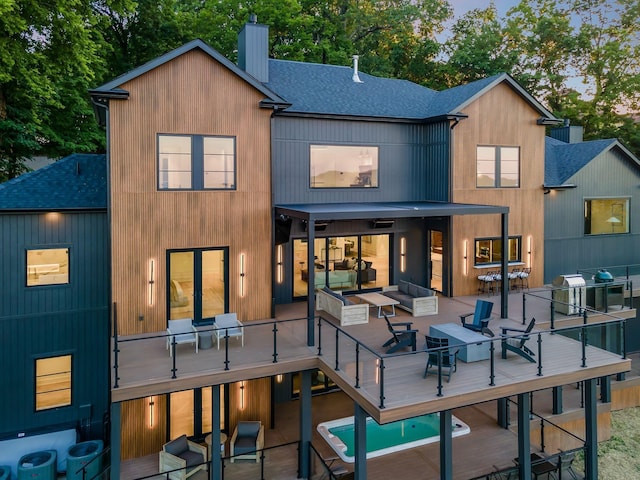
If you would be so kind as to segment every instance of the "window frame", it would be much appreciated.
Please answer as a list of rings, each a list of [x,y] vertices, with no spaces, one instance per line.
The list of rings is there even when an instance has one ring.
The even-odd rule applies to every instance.
[[[33,374],[34,398],[34,412],[44,412],[73,406],[74,394],[74,352],[65,352],[63,353],[57,353],[53,355],[47,355],[35,357],[33,365],[34,367]],[[68,374],[68,388],[42,392],[38,392],[38,379],[43,377],[46,375],[38,375],[38,362],[55,359],[60,359],[64,357],[69,357],[69,371],[67,372],[60,371],[52,374],[55,375]],[[63,390],[69,390],[69,402],[67,403],[43,407],[38,408],[38,395],[42,395],[51,394]]]
[[[355,190],[376,188],[380,188],[380,146],[371,144],[348,145],[334,144],[309,143],[309,187],[313,190],[339,189],[342,190]],[[347,149],[360,150],[361,155],[363,150],[366,150],[367,154],[371,159],[371,172],[375,172],[375,176],[371,173],[368,177],[368,182],[366,174],[363,176],[360,167],[367,164],[357,164],[360,173],[354,172],[350,172],[352,176],[358,175],[353,181],[359,181],[363,183],[357,184],[352,183],[344,186],[337,185],[337,182],[329,186],[322,186],[317,183],[318,176],[313,174],[314,170],[314,150],[327,149],[333,148],[346,150]],[[376,153],[369,155],[369,149]],[[318,163],[322,159],[315,159]],[[352,159],[357,157],[348,157]]]
[[[583,235],[586,237],[598,237],[604,235],[623,235],[631,233],[630,217],[631,197],[583,197],[583,204],[584,219],[583,228]],[[620,223],[623,225],[624,231],[615,231],[617,225],[610,223],[611,231],[605,230],[593,233],[593,207],[588,205],[595,201],[598,202],[607,202],[611,204],[611,214],[609,218],[615,217],[619,214],[622,218]],[[622,211],[619,212],[613,208],[618,205],[622,205]],[[608,223],[608,220],[603,221]]]
[[[24,284],[27,288],[48,287],[58,287],[71,285],[71,256],[72,250],[71,245],[64,245],[39,245],[26,247],[24,253],[24,268],[25,280]],[[29,252],[43,251],[46,250],[66,250],[67,263],[66,282],[38,283],[30,284],[29,282],[30,268],[36,268],[38,265],[43,267],[49,265],[53,267],[54,264],[35,264],[31,265],[29,262]],[[34,274],[39,273],[35,269]]]
[[[488,145],[480,144],[476,146],[476,188],[482,189],[499,188],[507,188],[511,189],[516,188],[521,188],[521,165],[522,161],[521,148],[520,146],[507,145]],[[493,175],[493,185],[480,185],[478,181],[479,176],[478,173],[479,169],[478,166],[480,161],[478,153],[480,148],[494,148],[493,164],[494,168]],[[516,185],[502,185],[502,173],[507,161],[511,163],[511,160],[502,160],[502,149],[513,149],[517,150],[517,174]],[[490,160],[482,160],[487,162]]]
[[[213,135],[191,134],[165,133],[158,133],[156,137],[156,187],[158,191],[233,191],[237,190],[237,137],[232,135]],[[175,188],[163,187],[161,179],[162,174],[165,170],[161,169],[161,158],[160,143],[162,137],[184,137],[190,139],[190,174],[191,186],[188,188]],[[205,187],[206,180],[205,159],[206,155],[215,155],[205,153],[205,140],[209,138],[216,139],[224,139],[231,140],[233,144],[233,152],[224,156],[231,156],[233,160],[232,170],[221,171],[233,176],[231,186],[227,187]]]
[[[492,261],[480,263],[476,260],[480,257],[475,253],[481,248],[478,244],[479,242],[488,241],[492,242],[492,246],[488,255],[492,255],[493,247],[493,243],[497,241],[501,242],[502,238],[500,237],[482,237],[474,239],[474,267],[479,267],[479,268],[496,266],[501,265],[501,261]],[[517,258],[512,260],[508,258],[508,264],[512,265],[515,264],[523,264],[522,255],[522,235],[508,236],[508,242],[517,241]]]

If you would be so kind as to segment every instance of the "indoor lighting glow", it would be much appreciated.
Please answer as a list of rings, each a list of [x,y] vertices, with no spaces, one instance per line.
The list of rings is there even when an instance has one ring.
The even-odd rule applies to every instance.
[[[468,274],[468,240],[464,240],[463,247],[463,267],[464,275],[467,276]]]
[[[246,382],[242,381],[240,383],[240,410],[244,410],[245,408],[245,396],[244,398],[245,390],[245,383]]]
[[[46,220],[50,222],[57,222],[59,219],[61,215],[59,212],[49,212],[45,214],[45,216]]]
[[[149,398],[148,404],[149,416],[149,427],[152,428],[154,427],[154,404],[155,406],[154,397],[152,396],[150,397]]]
[[[405,273],[406,269],[406,239],[405,237],[401,237],[400,242],[400,271]]]
[[[153,258],[149,260],[148,283],[148,302],[149,306],[153,306],[154,302],[154,294],[155,272],[155,262]]]
[[[245,292],[245,254],[241,252],[240,257],[240,296],[244,298]]]
[[[278,374],[276,377],[276,381],[279,385],[280,384],[282,383],[284,378],[282,374]]]
[[[276,281],[278,284],[282,284],[284,280],[284,267],[283,263],[284,249],[284,245],[278,245],[276,249]]]

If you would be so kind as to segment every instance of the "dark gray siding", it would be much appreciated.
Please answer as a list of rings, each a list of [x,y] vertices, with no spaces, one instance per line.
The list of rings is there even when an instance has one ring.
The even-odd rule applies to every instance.
[[[575,189],[553,192],[545,195],[545,267],[544,280],[548,283],[561,274],[574,273],[579,269],[618,265],[636,264],[640,263],[640,200],[637,187],[640,183],[640,168],[615,148],[595,158],[566,182],[578,185]],[[595,197],[611,198],[616,197],[630,197],[630,233],[626,234],[584,236],[584,199]]]
[[[394,123],[296,118],[275,116],[272,122],[272,166],[274,204],[398,201],[409,201],[434,200],[447,201],[449,197],[448,162],[449,127],[447,123],[425,125]],[[368,145],[379,147],[379,187],[368,189],[310,189],[309,154],[311,144]]]
[[[78,426],[83,422],[82,434],[96,436],[102,433],[103,416],[108,409],[109,374],[108,299],[108,233],[106,213],[95,212],[91,213],[61,213],[55,221],[43,214],[0,215],[0,237],[2,241],[2,255],[0,259],[0,277],[3,287],[2,301],[0,305],[0,323],[3,333],[3,347],[0,354],[1,382],[12,394],[0,396],[0,438],[14,438],[18,433],[51,430],[61,426]],[[34,371],[36,358],[69,353],[73,355],[72,376],[72,406],[35,413]],[[57,286],[26,287],[26,248],[57,245],[69,247],[70,251],[70,284]],[[84,414],[86,405],[90,405],[91,419],[84,418]]]

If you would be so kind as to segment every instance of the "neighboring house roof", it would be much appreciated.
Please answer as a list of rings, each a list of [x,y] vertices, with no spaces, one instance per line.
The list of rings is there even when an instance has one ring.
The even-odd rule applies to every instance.
[[[107,176],[106,157],[102,154],[73,154],[40,169],[22,175],[6,182],[0,184],[0,210],[23,211],[45,210],[50,211],[88,209],[107,209]]]
[[[271,91],[260,82],[223,56],[203,41],[198,38],[178,48],[152,60],[143,65],[132,70],[90,91],[90,95],[98,97],[115,97],[126,98],[129,93],[120,88],[123,84],[136,78],[192,50],[199,49],[204,52],[265,95],[271,103],[287,105],[288,103]]]
[[[581,169],[591,161],[605,152],[614,148],[618,148],[632,160],[640,166],[640,161],[625,147],[616,139],[607,139],[581,142],[577,143],[568,143],[549,137],[545,137],[545,185],[550,186],[561,186]]]

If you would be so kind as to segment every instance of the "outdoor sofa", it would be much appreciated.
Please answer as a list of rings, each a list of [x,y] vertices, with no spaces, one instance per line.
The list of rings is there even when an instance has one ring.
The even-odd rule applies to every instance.
[[[317,291],[316,302],[316,306],[317,310],[323,310],[339,320],[341,326],[368,323],[369,317],[369,304],[358,304],[354,303],[339,293],[333,291],[326,286]]]
[[[400,280],[397,285],[383,287],[382,294],[399,302],[397,306],[410,312],[414,316],[434,315],[438,313],[438,298],[435,291],[409,282]]]

